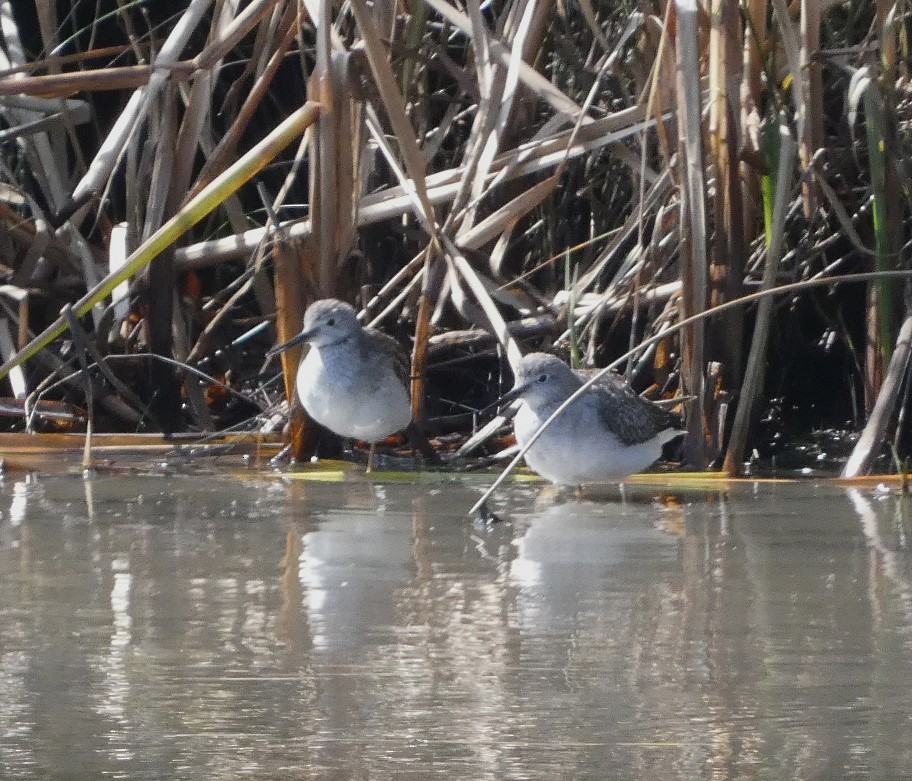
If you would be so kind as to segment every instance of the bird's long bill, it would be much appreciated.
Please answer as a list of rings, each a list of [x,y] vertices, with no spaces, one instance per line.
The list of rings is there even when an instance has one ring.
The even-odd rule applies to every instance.
[[[521,385],[516,386],[479,412],[479,415],[483,417],[492,411],[498,410],[508,405],[520,397],[531,383],[524,383]]]
[[[304,331],[284,343],[273,348],[267,352],[266,357],[271,358],[291,348],[306,342],[313,334],[309,331]]]

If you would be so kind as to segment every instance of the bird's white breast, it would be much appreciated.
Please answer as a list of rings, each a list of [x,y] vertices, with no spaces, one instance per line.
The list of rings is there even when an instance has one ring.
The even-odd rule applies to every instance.
[[[369,363],[369,376],[365,375],[366,369],[357,351],[349,352],[344,361],[332,354],[332,350],[311,348],[299,367],[296,381],[297,391],[303,407],[314,420],[339,435],[369,442],[380,441],[406,427],[412,418],[408,392],[390,367],[381,362]]]
[[[641,444],[625,445],[603,425],[590,400],[584,398],[570,407],[547,428],[526,453],[526,461],[533,470],[552,482],[568,485],[579,485],[617,481],[648,468],[661,456],[662,445],[669,437],[661,435]],[[528,404],[523,403],[515,418],[515,434],[520,445],[524,445],[554,409],[538,414]]]

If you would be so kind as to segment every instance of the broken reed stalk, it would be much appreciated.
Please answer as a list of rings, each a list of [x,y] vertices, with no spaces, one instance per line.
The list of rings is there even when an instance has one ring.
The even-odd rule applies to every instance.
[[[158,230],[125,261],[124,265],[107,276],[71,306],[76,317],[83,316],[112,292],[117,285],[133,276],[188,230],[195,225],[255,175],[317,119],[321,105],[308,101],[277,126],[269,135],[257,144],[219,176]],[[61,316],[0,367],[0,380],[14,368],[29,359],[67,330],[66,318]]]
[[[884,278],[912,278],[912,270],[895,270],[893,271],[867,272],[806,280],[759,291],[722,304],[715,308],[697,314],[673,324],[653,336],[643,340],[636,348],[623,354],[591,377],[564,402],[534,433],[528,442],[524,445],[491,486],[469,511],[470,516],[481,509],[519,463],[529,449],[549,425],[592,386],[608,373],[643,348],[689,326],[699,319],[708,317],[773,296],[781,295],[819,286],[872,281]]]
[[[898,399],[903,380],[907,376],[912,352],[912,313],[908,313],[899,333],[896,344],[892,352],[890,362],[871,414],[841,474],[842,478],[854,478],[869,471],[872,463],[879,453],[880,446],[883,442],[885,433]]]
[[[276,322],[277,344],[283,344],[300,332],[303,326],[304,298],[301,260],[293,245],[279,233],[272,247],[274,266],[274,286],[276,301]],[[280,356],[286,397],[289,405],[290,439],[293,459],[300,461],[303,457],[309,437],[309,421],[300,405],[294,405],[296,377],[302,351],[301,347],[294,347],[282,352]]]

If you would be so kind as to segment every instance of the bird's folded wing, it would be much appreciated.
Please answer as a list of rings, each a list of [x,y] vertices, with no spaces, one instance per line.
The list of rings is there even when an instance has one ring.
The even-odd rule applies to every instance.
[[[382,355],[389,363],[402,383],[408,388],[410,375],[410,358],[394,338],[380,331],[368,328],[364,331],[367,345],[372,353]]]
[[[611,431],[626,445],[634,445],[650,440],[664,430],[675,426],[675,417],[648,400],[640,397],[619,378],[607,374],[591,388],[591,392],[603,397],[603,403],[598,405],[600,417],[605,427]]]

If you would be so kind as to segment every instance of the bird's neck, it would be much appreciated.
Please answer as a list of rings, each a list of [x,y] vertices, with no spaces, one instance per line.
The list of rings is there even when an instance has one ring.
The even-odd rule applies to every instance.
[[[353,332],[333,342],[314,347],[320,351],[324,356],[332,356],[334,353],[348,351],[355,347],[360,347],[363,340],[360,332]]]
[[[576,385],[575,387],[567,387],[563,392],[538,401],[533,408],[536,414],[540,417],[548,417],[556,411],[580,386]],[[577,402],[573,402],[575,407]],[[577,400],[581,402],[582,398]]]

